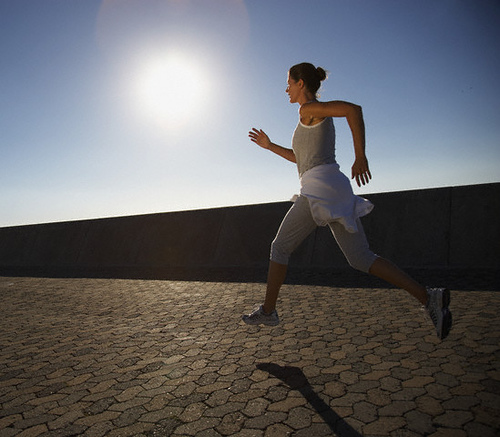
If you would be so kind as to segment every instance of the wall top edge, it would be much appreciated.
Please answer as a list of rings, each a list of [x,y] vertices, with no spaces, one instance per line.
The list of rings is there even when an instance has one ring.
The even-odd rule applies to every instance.
[[[0,229],[25,228],[48,225],[59,225],[81,223],[100,221],[121,220],[134,218],[138,218],[168,215],[215,211],[218,210],[223,211],[246,208],[263,207],[273,205],[281,205],[290,204],[292,201],[277,201],[275,202],[266,202],[253,204],[249,204],[228,206],[212,207],[196,209],[190,209],[178,211],[170,211],[120,216],[99,217],[91,218],[69,220],[17,225],[0,227]],[[488,187],[500,189],[500,182],[495,182],[491,183],[487,183],[455,186],[437,187],[414,189],[395,191],[389,191],[373,193],[365,193],[361,195],[367,197],[385,195],[408,194],[420,192],[431,192],[453,190],[463,190],[473,188],[484,188]]]

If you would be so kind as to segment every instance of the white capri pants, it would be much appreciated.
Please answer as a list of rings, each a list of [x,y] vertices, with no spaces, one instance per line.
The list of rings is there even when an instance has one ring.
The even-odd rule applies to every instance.
[[[281,224],[276,236],[271,245],[270,260],[280,264],[287,265],[290,257],[293,252],[300,244],[317,226],[313,218],[310,208],[308,199],[301,195],[297,199],[285,216]],[[336,241],[347,260],[350,266],[358,270],[368,273],[371,266],[377,257],[370,249],[361,222],[357,219],[358,232],[351,233],[346,230],[343,225],[337,222],[332,222],[328,225]]]

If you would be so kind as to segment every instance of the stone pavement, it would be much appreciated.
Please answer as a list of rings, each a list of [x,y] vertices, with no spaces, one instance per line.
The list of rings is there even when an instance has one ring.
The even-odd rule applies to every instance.
[[[261,300],[265,284],[98,279],[0,278],[1,317],[0,322],[0,436],[262,436],[482,436],[499,436],[500,424],[500,322],[500,293],[488,291],[453,291],[451,307],[455,322],[449,338],[439,342],[417,303],[403,292],[393,289],[284,285],[279,305],[283,324],[274,328],[246,327],[239,318]]]

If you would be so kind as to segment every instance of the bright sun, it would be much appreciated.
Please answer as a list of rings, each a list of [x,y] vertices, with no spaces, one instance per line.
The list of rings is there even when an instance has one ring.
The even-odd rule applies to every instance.
[[[153,55],[141,61],[134,92],[137,108],[141,117],[154,123],[163,128],[170,129],[182,127],[194,115],[198,113],[207,100],[208,92],[206,74],[198,64],[185,55],[171,53],[164,55]]]

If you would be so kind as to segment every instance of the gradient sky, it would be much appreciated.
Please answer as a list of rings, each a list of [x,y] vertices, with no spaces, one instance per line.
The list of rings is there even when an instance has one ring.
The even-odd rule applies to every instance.
[[[274,142],[288,147],[297,121],[298,105],[290,105],[285,93],[287,68],[305,60],[325,68],[331,73],[320,91],[322,100],[344,99],[363,106],[367,133],[367,152],[373,177],[369,186],[354,189],[357,194],[495,182],[500,181],[500,1],[489,0],[205,0],[0,0],[0,226],[84,219],[281,201],[290,199],[300,189],[295,166],[248,141],[247,132],[252,126],[264,129]],[[343,171],[349,175],[353,159],[352,142],[344,119],[337,119],[337,157]]]

